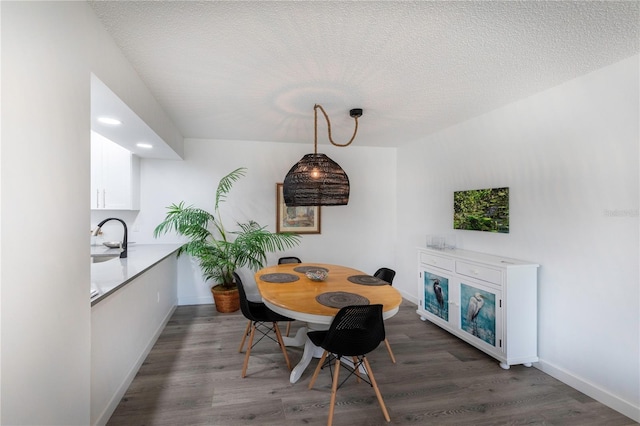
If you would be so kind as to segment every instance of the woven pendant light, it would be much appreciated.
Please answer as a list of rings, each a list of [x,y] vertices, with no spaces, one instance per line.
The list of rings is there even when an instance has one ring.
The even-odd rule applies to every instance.
[[[285,204],[289,206],[324,206],[347,205],[349,198],[350,187],[348,176],[340,166],[326,155],[314,153],[304,155],[302,159],[292,167],[286,176],[283,183],[283,193]]]
[[[355,129],[351,140],[343,145],[337,144],[332,140],[329,117],[321,106],[316,104],[314,108],[314,124],[315,134],[313,154],[307,154],[288,171],[283,183],[283,196],[286,206],[332,206],[348,204],[350,190],[349,179],[345,171],[334,161],[324,154],[317,154],[317,110],[321,109],[327,121],[329,138],[331,143],[337,146],[347,146],[353,141],[357,133],[358,123],[357,119],[362,115],[362,109],[351,109],[350,114],[355,120]]]

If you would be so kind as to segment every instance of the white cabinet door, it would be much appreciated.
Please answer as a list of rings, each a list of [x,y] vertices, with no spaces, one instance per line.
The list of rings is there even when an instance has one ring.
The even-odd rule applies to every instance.
[[[451,293],[455,281],[446,271],[433,268],[423,268],[420,273],[421,283],[421,291],[419,304],[419,308],[423,313],[422,317],[440,325],[455,326],[457,316]]]
[[[459,283],[458,290],[459,319],[458,326],[466,341],[472,342],[475,346],[482,347],[488,352],[499,354],[503,353],[503,336],[502,332],[503,314],[501,292],[493,288],[471,280],[464,280]]]
[[[91,209],[98,209],[103,204],[102,195],[102,144],[100,139],[96,138],[94,133],[92,131],[91,144]]]
[[[92,132],[91,195],[91,209],[130,210],[139,208],[138,194],[139,180],[139,172],[138,159],[128,150],[96,133]]]
[[[104,193],[103,198],[104,203],[102,208],[109,209],[131,209],[131,153],[117,144],[107,141],[102,144],[102,184]]]

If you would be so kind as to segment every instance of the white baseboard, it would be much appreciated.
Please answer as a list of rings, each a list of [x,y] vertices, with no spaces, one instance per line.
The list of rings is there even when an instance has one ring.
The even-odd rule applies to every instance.
[[[587,395],[601,403],[615,410],[637,422],[640,422],[640,406],[624,400],[588,381],[575,375],[570,372],[543,360],[534,363],[534,367]]]
[[[404,299],[416,305],[417,307],[418,303],[418,299],[415,295],[407,293],[402,290],[398,289],[398,290],[401,294],[403,298]]]
[[[173,305],[161,322],[145,347],[144,351],[140,355],[131,369],[126,376],[124,380],[118,388],[103,411],[99,416],[94,424],[97,426],[102,426],[106,425],[109,419],[115,410],[131,384],[141,366],[146,358],[174,312],[177,306],[174,301]]]

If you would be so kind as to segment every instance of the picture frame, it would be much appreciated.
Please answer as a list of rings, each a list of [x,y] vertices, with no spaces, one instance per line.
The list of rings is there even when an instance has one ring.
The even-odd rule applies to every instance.
[[[499,188],[494,188],[470,190],[454,191],[453,208],[454,208],[453,225],[454,229],[481,231],[499,233],[509,233],[509,187],[503,187]]]
[[[289,232],[299,234],[321,234],[321,210],[320,206],[309,206],[289,207],[284,203],[283,188],[283,183],[276,183],[276,233]]]

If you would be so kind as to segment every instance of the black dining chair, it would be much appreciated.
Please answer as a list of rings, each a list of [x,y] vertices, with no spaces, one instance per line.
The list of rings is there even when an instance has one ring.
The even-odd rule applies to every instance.
[[[366,355],[378,347],[385,337],[385,331],[381,303],[371,305],[352,305],[341,308],[332,321],[329,330],[308,332],[307,336],[315,345],[323,348],[324,352],[316,368],[309,384],[309,389],[312,389],[320,370],[328,365],[331,371],[331,363],[334,362],[334,368],[329,412],[328,425],[332,425],[337,390],[351,375],[355,374],[358,381],[364,380],[373,387],[384,416],[388,423],[390,418]],[[349,375],[338,385],[341,362],[344,358],[353,362],[353,368],[345,365]],[[359,374],[362,367],[369,379],[366,379]]]
[[[298,263],[302,263],[300,259],[298,257],[292,256],[286,256],[288,257],[283,257],[279,258],[278,263],[279,264],[285,264]]]
[[[396,272],[390,268],[382,267],[375,272],[374,276],[392,285],[393,280],[396,274]],[[391,359],[395,365],[396,361],[393,352],[387,339],[385,337],[384,342],[385,344]]]
[[[381,267],[383,268],[380,268],[375,272],[374,277],[381,279],[381,280],[385,281],[391,285],[396,274],[396,272],[395,271],[391,269],[386,267]]]
[[[300,258],[293,256],[285,256],[287,257],[282,257],[278,259],[278,264],[289,264],[302,263],[300,259]],[[292,322],[288,322],[286,328],[285,335],[288,337],[290,333],[291,323]]]
[[[267,337],[279,344],[283,353],[288,369],[291,370],[291,364],[278,326],[278,322],[293,321],[292,319],[272,311],[264,303],[248,301],[245,290],[241,280],[237,273],[233,273],[239,292],[241,313],[249,320],[238,351],[241,353],[247,336],[249,336],[241,377],[245,378],[251,351],[252,348],[265,337]],[[257,330],[261,334],[256,342],[253,341]],[[270,335],[271,331],[275,333],[276,340]]]

